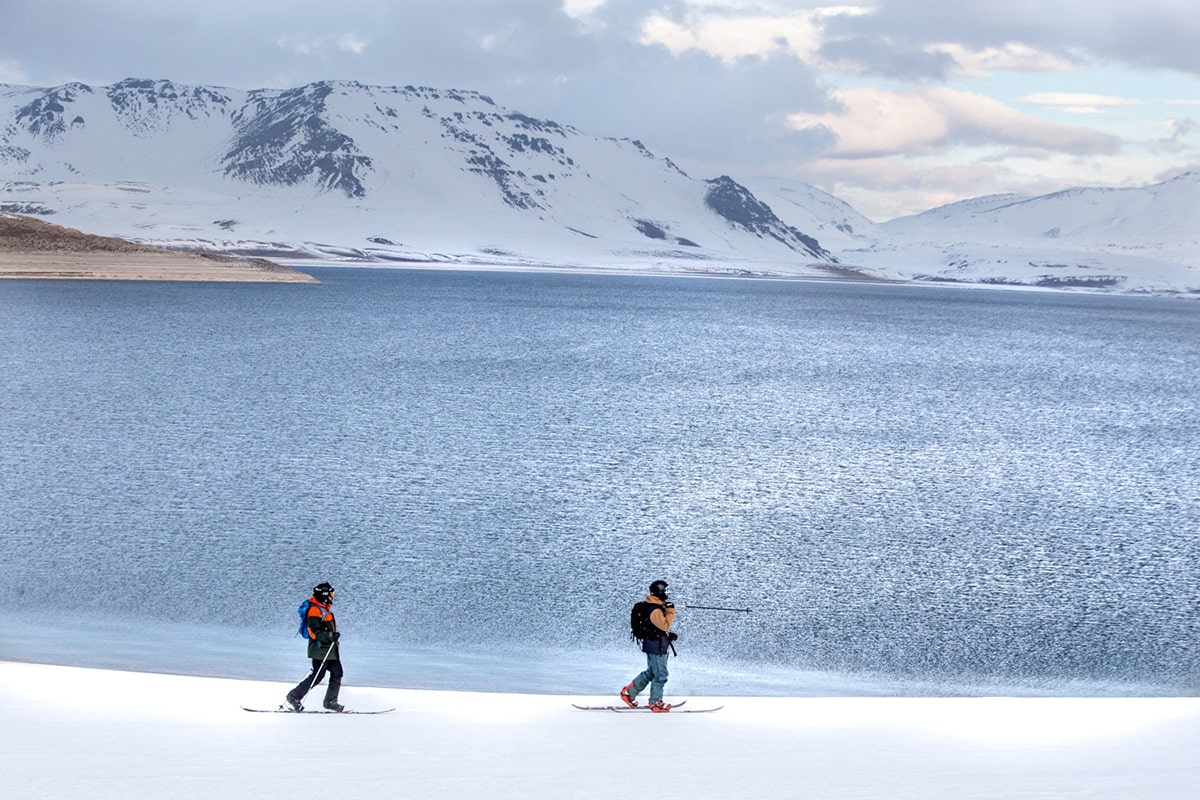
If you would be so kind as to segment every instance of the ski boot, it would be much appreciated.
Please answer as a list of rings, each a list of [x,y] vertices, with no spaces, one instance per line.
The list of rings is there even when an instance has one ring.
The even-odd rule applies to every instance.
[[[292,711],[299,713],[303,711],[303,706],[300,700],[289,693],[286,698],[286,705],[291,708]]]
[[[630,684],[623,688],[620,692],[620,698],[629,708],[637,708],[639,705],[630,693],[630,691],[633,687],[632,681]]]
[[[345,709],[344,705],[340,704],[335,701],[330,700],[324,703],[324,709],[334,712],[343,712]]]
[[[671,710],[672,706],[661,701],[650,703],[649,709],[654,713],[666,713]]]

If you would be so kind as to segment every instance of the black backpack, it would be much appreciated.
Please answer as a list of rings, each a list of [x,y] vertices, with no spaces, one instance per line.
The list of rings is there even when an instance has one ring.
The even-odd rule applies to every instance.
[[[651,611],[661,607],[644,601],[639,601],[632,607],[630,620],[632,637],[639,642],[648,639],[658,638],[663,635],[663,631],[653,624],[650,620]]]

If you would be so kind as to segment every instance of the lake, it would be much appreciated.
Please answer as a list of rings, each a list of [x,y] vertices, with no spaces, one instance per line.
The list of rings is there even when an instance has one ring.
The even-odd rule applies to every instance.
[[[296,606],[319,580],[336,585],[348,683],[521,691],[615,691],[642,667],[628,636],[628,607],[662,577],[679,603],[752,608],[751,613],[681,610],[669,691],[777,694],[935,693],[1186,694],[1200,691],[1200,306],[1189,300],[1043,292],[788,281],[566,274],[319,268],[316,286],[23,281],[0,283],[0,549],[14,634],[0,643],[0,658],[297,681],[303,674],[303,643],[292,638]]]

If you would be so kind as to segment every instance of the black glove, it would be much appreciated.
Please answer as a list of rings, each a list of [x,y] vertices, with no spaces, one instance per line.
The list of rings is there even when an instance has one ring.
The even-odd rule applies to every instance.
[[[669,641],[672,642],[678,639],[678,637],[676,633],[672,632],[668,632],[667,636]]]
[[[330,642],[332,643],[338,641],[340,637],[340,633],[336,631],[330,632]]]
[[[675,608],[675,606],[673,602],[667,601],[664,604],[664,608],[667,609],[671,609]]]

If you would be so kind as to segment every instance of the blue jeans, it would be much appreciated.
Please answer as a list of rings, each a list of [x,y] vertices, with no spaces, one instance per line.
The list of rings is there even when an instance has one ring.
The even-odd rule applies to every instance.
[[[668,655],[646,653],[647,669],[633,679],[631,696],[635,697],[649,685],[650,689],[650,704],[663,701],[664,686],[668,679]]]

